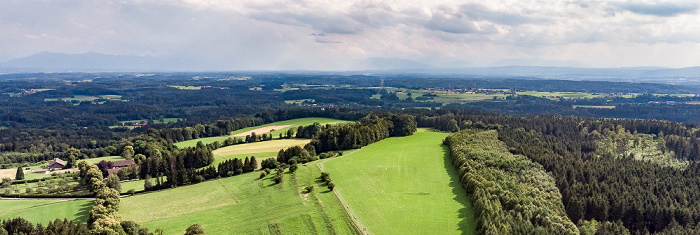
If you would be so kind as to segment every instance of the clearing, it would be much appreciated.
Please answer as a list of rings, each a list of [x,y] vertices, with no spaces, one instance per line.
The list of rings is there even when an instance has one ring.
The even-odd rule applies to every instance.
[[[182,234],[187,227],[195,223],[201,224],[207,234],[359,234],[353,225],[336,196],[321,185],[320,178],[320,170],[314,165],[300,166],[295,174],[285,173],[282,184],[274,184],[272,179],[274,172],[263,179],[259,179],[259,172],[245,174],[172,189],[122,198],[120,213],[124,220],[132,220],[151,230],[162,227],[166,234]],[[316,186],[314,191],[308,194],[304,192],[303,188],[310,185]]]
[[[448,147],[442,145],[442,140],[449,134],[432,132],[416,132],[412,136],[389,138],[361,149],[345,156],[328,160],[320,164],[329,173],[338,193],[347,204],[350,212],[370,234],[475,234],[475,227],[473,209],[465,191],[462,187],[450,160]]]

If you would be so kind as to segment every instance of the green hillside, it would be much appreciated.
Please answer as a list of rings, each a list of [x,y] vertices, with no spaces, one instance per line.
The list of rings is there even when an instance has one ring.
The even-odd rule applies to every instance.
[[[163,228],[166,234],[182,234],[187,227],[195,223],[201,224],[208,234],[358,234],[338,199],[330,192],[321,186],[319,169],[314,165],[300,166],[295,174],[286,173],[282,184],[274,184],[271,174],[261,180],[258,172],[215,180],[169,190],[123,198],[120,213],[124,220],[132,220],[150,229]],[[304,193],[304,187],[315,184],[316,190],[309,194]]]
[[[389,138],[339,158],[329,160],[321,164],[325,171],[330,172],[330,177],[335,184],[338,192],[350,208],[351,213],[358,218],[360,225],[367,228],[368,233],[373,234],[475,234],[474,216],[471,204],[466,195],[451,164],[447,147],[441,144],[447,133],[423,132],[416,132],[412,136]]]

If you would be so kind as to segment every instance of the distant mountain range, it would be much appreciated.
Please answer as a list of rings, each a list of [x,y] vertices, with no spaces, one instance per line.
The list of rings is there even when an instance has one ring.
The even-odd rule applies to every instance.
[[[462,61],[455,61],[438,65],[431,65],[407,59],[373,57],[355,63],[354,70],[358,73],[368,73],[377,74],[422,73],[434,75],[446,74],[488,78],[497,77],[505,78],[514,77],[536,79],[589,80],[662,83],[675,84],[700,85],[700,67],[678,68],[647,67],[611,68],[584,68],[585,64],[573,61],[527,60],[505,60],[493,63],[491,67],[476,67],[473,63]],[[207,70],[208,65],[196,65],[182,59],[163,58],[144,56],[110,55],[91,52],[80,54],[70,54],[43,52],[27,57],[15,59],[0,64],[0,73],[66,72],[136,72],[200,71]]]

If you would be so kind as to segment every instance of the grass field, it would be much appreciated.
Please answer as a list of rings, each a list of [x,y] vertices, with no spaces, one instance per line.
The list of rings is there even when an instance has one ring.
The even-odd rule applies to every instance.
[[[89,163],[94,164],[98,163],[101,161],[119,161],[126,160],[126,159],[120,156],[105,156],[107,157],[102,157],[94,158],[82,159]],[[76,161],[79,163],[81,160]]]
[[[271,123],[259,126],[245,128],[231,132],[230,135],[233,135],[246,132],[257,129],[262,127],[273,126],[277,126],[292,125],[289,127],[278,130],[272,131],[273,137],[277,138],[279,134],[285,132],[290,128],[298,128],[298,126],[306,126],[318,122],[321,124],[332,124],[350,122],[350,121],[339,120],[335,119],[327,118],[302,118],[298,119],[295,119]],[[223,142],[231,136],[219,136],[217,137],[210,137],[184,141],[176,143],[174,144],[179,148],[191,147],[196,146],[197,142],[201,141],[205,144],[212,143],[216,141]],[[264,133],[255,133],[259,135]]]
[[[62,220],[65,218],[72,221],[81,221],[85,223],[87,222],[88,212],[93,207],[94,203],[92,199],[88,200],[22,200],[4,199],[0,201],[0,219],[10,219],[18,217],[21,217],[33,223],[42,223],[45,227],[49,221],[53,221],[58,218]]]
[[[130,189],[134,189],[135,192],[143,191],[144,189],[144,181],[146,180],[132,180],[134,181],[122,182],[121,183],[121,193],[127,193]]]
[[[237,154],[265,153],[273,152],[277,152],[281,149],[284,149],[295,146],[302,146],[310,142],[310,139],[276,139],[274,140],[251,143],[239,144],[217,149],[211,152],[216,156],[225,156]]]
[[[166,234],[182,234],[189,225],[197,223],[201,224],[207,234],[358,234],[352,230],[352,223],[334,194],[324,188],[320,188],[320,170],[314,165],[301,166],[294,175],[286,173],[283,182],[277,185],[272,181],[272,174],[263,179],[258,179],[259,173],[252,173],[210,181],[174,189],[122,198],[120,213],[124,220],[132,220],[150,229],[163,228]],[[303,187],[313,184],[317,188],[310,194],[303,193]]]
[[[451,163],[447,147],[441,144],[447,133],[425,132],[416,132],[413,136],[390,138],[371,145],[350,154],[321,163],[337,186],[337,190],[349,207],[352,214],[357,217],[360,224],[371,234],[475,234],[474,216],[471,204]]]

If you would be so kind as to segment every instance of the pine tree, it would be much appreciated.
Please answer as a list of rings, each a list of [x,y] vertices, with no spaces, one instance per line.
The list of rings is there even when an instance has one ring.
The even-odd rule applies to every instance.
[[[18,167],[15,178],[15,180],[24,180],[25,176],[24,178],[24,173],[21,166],[19,167]]]

